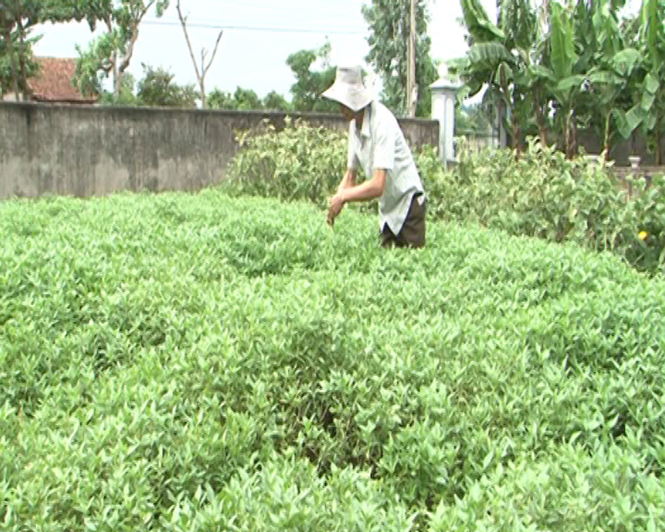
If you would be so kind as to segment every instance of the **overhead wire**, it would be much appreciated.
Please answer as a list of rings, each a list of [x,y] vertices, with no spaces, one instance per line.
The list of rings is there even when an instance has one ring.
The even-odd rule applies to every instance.
[[[276,6],[272,3],[265,4],[258,0],[214,0],[215,8],[235,8],[250,7],[253,14],[258,10],[289,16],[290,21],[284,24],[279,24],[264,26],[251,23],[239,23],[207,19],[205,22],[187,21],[188,27],[204,29],[254,31],[293,33],[304,33],[350,35],[365,35],[368,29],[358,26],[356,21],[348,27],[344,27],[344,21],[350,19],[340,9],[340,4],[328,4],[328,7],[338,7],[332,13],[326,10],[306,11],[290,6],[286,8]],[[159,26],[180,26],[180,21],[176,18],[158,18],[150,17],[143,20],[146,25]],[[307,19],[306,25],[298,27],[291,24],[296,16]],[[346,4],[343,8],[351,8],[351,4]],[[311,16],[316,16],[316,21],[311,20]],[[213,12],[212,7],[207,12]],[[330,24],[332,28],[326,28]]]
[[[337,34],[354,35],[364,35],[366,30],[322,29],[287,27],[265,26],[258,26],[248,25],[196,23],[188,21],[186,26],[194,28],[222,30],[236,30],[257,31],[272,32],[295,33]],[[145,19],[142,24],[157,26],[180,26],[180,22],[176,21],[153,19]]]

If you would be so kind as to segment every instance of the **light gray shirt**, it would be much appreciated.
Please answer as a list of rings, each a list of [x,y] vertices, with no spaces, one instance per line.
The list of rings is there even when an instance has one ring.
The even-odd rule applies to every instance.
[[[419,200],[421,204],[424,199],[424,190],[413,156],[395,116],[381,102],[375,101],[364,112],[362,127],[359,132],[354,118],[351,122],[349,132],[348,157],[348,168],[355,170],[360,166],[368,178],[373,177],[374,169],[386,169],[386,180],[384,192],[379,201],[379,221],[381,230],[386,223],[395,234],[399,234],[408,213],[413,195],[418,192],[423,193]]]

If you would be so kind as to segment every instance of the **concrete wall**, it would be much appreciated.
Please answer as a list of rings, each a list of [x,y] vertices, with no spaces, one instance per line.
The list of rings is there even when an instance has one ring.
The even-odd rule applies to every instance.
[[[628,157],[634,154],[641,157],[640,165],[647,166],[651,166],[655,165],[656,159],[656,153],[649,151],[647,141],[644,136],[639,130],[634,133],[634,138],[624,139],[617,134],[612,140],[610,154],[610,158],[617,167],[629,167],[630,163]],[[578,132],[578,146],[584,150],[588,154],[598,155],[602,152],[604,140],[595,131],[580,129]],[[556,144],[559,149],[564,150],[565,144],[565,138],[556,135],[553,131],[548,131],[548,145]],[[661,151],[665,157],[665,135],[661,140]],[[512,145],[512,139],[510,136],[510,131],[507,131],[507,141],[508,145]]]
[[[188,110],[79,106],[0,102],[0,198],[51,195],[72,195],[82,197],[107,194],[124,190],[138,191],[193,190],[215,184],[224,178],[226,167],[238,148],[235,138],[236,131],[260,126],[266,118],[279,129],[283,127],[286,113]],[[431,120],[403,119],[399,121],[411,146],[438,145],[439,122]],[[341,116],[322,114],[292,114],[293,119],[301,117],[311,124],[346,131],[346,124]]]
[[[617,166],[629,166],[630,164],[628,157],[634,154],[641,157],[641,165],[648,166],[654,165],[656,161],[656,153],[649,151],[645,137],[639,130],[634,133],[634,139],[624,139],[617,135],[613,140],[610,156]],[[603,142],[595,132],[583,130],[578,133],[578,144],[583,147],[587,153],[599,154],[602,150]],[[665,155],[665,137],[661,141],[661,151]]]

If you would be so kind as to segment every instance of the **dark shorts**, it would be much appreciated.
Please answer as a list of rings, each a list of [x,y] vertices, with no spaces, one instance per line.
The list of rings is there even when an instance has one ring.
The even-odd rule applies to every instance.
[[[396,236],[386,223],[380,235],[382,247],[406,247],[421,248],[425,246],[426,238],[426,199],[421,206],[418,199],[422,194],[416,194],[413,198],[406,219],[400,231]]]

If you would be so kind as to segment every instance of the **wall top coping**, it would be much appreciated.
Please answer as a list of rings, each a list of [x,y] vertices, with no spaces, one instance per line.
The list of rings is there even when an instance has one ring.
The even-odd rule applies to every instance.
[[[272,117],[286,117],[310,119],[317,119],[343,121],[344,117],[340,114],[319,112],[298,112],[263,110],[194,109],[162,107],[108,105],[79,105],[55,103],[0,101],[0,106],[20,108],[28,112],[45,108],[70,111],[74,109],[82,112],[123,112],[140,114],[145,113],[180,114],[190,114],[195,113],[203,115],[232,116],[252,116],[257,118],[262,117],[268,119]],[[433,124],[439,121],[428,118],[418,118],[395,116],[401,123],[422,124]]]

